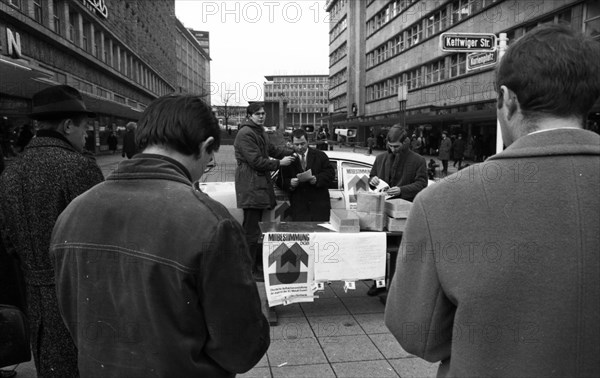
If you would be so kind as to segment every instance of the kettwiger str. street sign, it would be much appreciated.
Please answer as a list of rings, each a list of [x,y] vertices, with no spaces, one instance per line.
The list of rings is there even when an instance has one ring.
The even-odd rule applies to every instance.
[[[472,53],[468,54],[466,58],[466,70],[469,71],[481,68],[492,66],[496,64],[498,55],[497,51],[492,51],[494,52]]]
[[[496,51],[496,35],[492,33],[442,33],[440,36],[440,47],[442,51],[453,52],[487,52]]]

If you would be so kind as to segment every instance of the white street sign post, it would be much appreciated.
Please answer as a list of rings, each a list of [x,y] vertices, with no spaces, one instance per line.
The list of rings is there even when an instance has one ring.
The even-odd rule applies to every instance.
[[[496,35],[492,33],[442,33],[440,36],[440,47],[442,51],[451,52],[486,52],[495,51],[497,46],[496,39]]]

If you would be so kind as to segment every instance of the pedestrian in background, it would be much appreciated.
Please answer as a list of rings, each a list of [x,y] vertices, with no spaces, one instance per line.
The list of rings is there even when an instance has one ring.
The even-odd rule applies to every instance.
[[[464,158],[464,154],[466,146],[465,141],[462,137],[462,133],[459,133],[457,139],[453,142],[452,146],[454,162],[453,165],[454,168],[458,163],[458,169],[459,171],[462,167],[462,162]]]
[[[484,376],[527,377],[596,377],[600,376],[600,220],[600,136],[583,129],[589,111],[600,96],[600,43],[563,25],[543,24],[510,44],[496,71],[498,119],[506,149],[482,163],[471,166],[469,175],[458,173],[432,186],[417,197],[410,212],[385,310],[385,323],[406,351],[432,362],[441,361],[437,377],[480,377]]]
[[[11,163],[0,178],[0,210],[2,217],[2,233],[7,251],[16,251],[21,262],[25,280],[27,299],[27,314],[29,322],[32,350],[37,372],[40,377],[78,377],[76,347],[60,316],[57,301],[53,267],[49,254],[49,248],[52,229],[58,216],[73,199],[103,180],[102,172],[93,159],[83,155],[87,128],[87,119],[96,115],[87,111],[81,95],[76,89],[64,84],[47,88],[33,95],[31,118],[38,120],[39,128],[35,138],[31,140],[20,157]]]
[[[444,176],[448,174],[448,162],[450,159],[450,152],[452,148],[452,144],[451,140],[447,136],[447,132],[443,130],[442,135],[442,139],[438,151],[438,157],[442,163],[442,172],[441,172]]]
[[[292,156],[293,150],[281,147],[277,147],[269,143],[263,126],[267,117],[263,103],[252,103],[246,108],[247,116],[237,133],[234,143],[234,148],[237,165],[235,175],[235,184],[237,207],[243,209],[243,224],[246,240],[250,250],[250,254],[253,261],[253,270],[255,279],[263,281],[262,272],[262,247],[259,241],[261,234],[259,223],[262,219],[263,211],[274,208],[276,204],[274,189],[270,173],[277,170],[282,166],[288,166],[296,159]]]
[[[20,153],[22,153],[27,145],[33,137],[34,135],[33,128],[30,124],[26,123],[21,126],[19,134],[15,143],[15,146],[18,147]]]
[[[127,157],[127,159],[131,159],[137,152],[137,148],[135,134],[136,126],[137,126],[135,122],[129,122],[126,126],[126,132],[123,138],[122,157]]]
[[[112,131],[109,136],[107,140],[108,145],[111,152],[113,154],[116,152],[118,143],[118,139],[115,131]]]
[[[220,128],[211,108],[196,95],[166,95],[152,102],[141,116],[135,139],[143,152],[122,162],[106,181],[76,199],[61,215],[54,230],[51,249],[56,267],[56,279],[60,310],[77,346],[81,377],[230,377],[251,369],[263,356],[269,345],[269,324],[262,313],[258,289],[250,273],[251,261],[241,227],[223,206],[192,186],[199,180],[220,143]],[[90,324],[98,331],[88,337]]]

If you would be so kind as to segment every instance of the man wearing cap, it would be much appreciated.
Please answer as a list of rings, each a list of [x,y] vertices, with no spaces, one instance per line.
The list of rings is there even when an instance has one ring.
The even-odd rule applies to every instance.
[[[95,117],[94,113],[88,111],[79,92],[70,86],[61,85],[47,88],[35,94],[32,100],[32,112],[30,117],[38,121],[39,131],[27,146],[23,154],[8,167],[0,178],[0,224],[5,245],[10,252],[18,254],[25,276],[27,296],[27,306],[33,355],[38,375],[45,377],[73,377],[78,375],[76,349],[59,313],[54,278],[54,269],[49,257],[49,247],[52,229],[58,216],[74,198],[103,180],[102,172],[93,159],[82,154],[85,143],[88,117]]]

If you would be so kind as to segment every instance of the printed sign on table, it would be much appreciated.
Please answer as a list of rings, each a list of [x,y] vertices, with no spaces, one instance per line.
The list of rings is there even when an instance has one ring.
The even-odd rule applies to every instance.
[[[369,177],[371,169],[369,168],[343,167],[344,191],[346,206],[347,211],[356,209],[357,203],[356,193],[360,191],[369,191]]]
[[[263,243],[263,267],[265,274],[265,287],[269,306],[313,301],[313,291],[311,287],[314,280],[313,258],[309,252],[310,242],[314,234],[308,233],[265,233]]]

